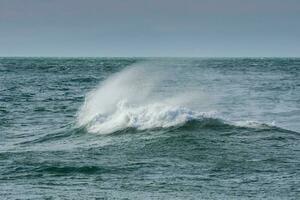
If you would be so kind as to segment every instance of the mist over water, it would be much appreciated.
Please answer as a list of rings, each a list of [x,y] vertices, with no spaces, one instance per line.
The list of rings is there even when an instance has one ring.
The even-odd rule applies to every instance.
[[[239,59],[202,59],[166,58],[162,59],[128,58],[84,58],[80,59],[44,58],[0,58],[0,199],[93,199],[97,198],[112,199],[266,199],[296,199],[300,194],[299,188],[300,114],[300,60],[287,58]]]

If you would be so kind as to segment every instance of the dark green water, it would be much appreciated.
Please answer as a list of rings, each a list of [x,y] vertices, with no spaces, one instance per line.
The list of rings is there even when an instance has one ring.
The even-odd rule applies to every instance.
[[[300,58],[227,59],[196,59],[88,58],[0,58],[0,199],[207,199],[299,199],[300,195]]]

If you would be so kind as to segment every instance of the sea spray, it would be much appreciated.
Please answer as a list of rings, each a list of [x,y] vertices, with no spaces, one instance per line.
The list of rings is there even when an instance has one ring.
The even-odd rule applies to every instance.
[[[214,112],[202,112],[194,108],[205,104],[206,97],[198,91],[177,90],[166,84],[176,77],[172,71],[165,68],[161,68],[157,66],[151,66],[143,64],[139,64],[127,68],[118,73],[114,74],[87,95],[84,104],[79,111],[77,120],[79,126],[86,126],[90,132],[104,134],[114,132],[125,128],[132,127],[138,129],[148,129],[162,127],[168,127],[182,124],[189,120],[196,119],[206,116],[212,116]]]

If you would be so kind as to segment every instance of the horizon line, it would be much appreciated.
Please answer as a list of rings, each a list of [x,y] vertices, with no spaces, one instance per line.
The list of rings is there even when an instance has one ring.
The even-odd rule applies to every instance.
[[[111,58],[180,58],[178,59],[183,58],[181,59],[188,58],[231,58],[257,58],[255,59],[262,58],[260,59],[267,58],[300,58],[300,55],[299,57],[295,56],[0,56],[0,58],[63,58],[61,59],[68,58]]]

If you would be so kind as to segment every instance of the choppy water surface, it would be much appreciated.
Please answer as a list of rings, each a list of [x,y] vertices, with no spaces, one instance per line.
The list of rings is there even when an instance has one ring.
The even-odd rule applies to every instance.
[[[275,58],[249,59],[194,59],[94,58],[0,58],[0,199],[90,199],[94,198],[115,199],[262,199],[298,199],[300,195],[300,59]]]

